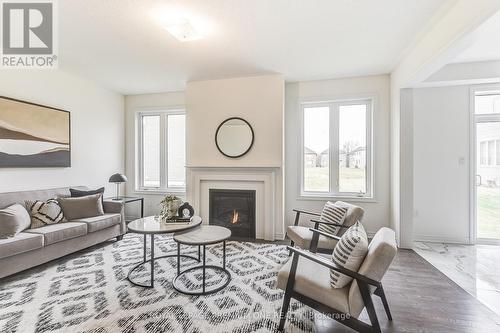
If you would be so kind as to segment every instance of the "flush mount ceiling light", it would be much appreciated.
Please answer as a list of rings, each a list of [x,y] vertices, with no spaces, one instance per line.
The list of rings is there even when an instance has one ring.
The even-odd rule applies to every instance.
[[[208,35],[212,29],[211,24],[205,19],[190,12],[185,9],[175,8],[161,8],[153,11],[152,15],[155,21],[179,41],[184,42],[198,40]]]
[[[183,42],[197,40],[203,37],[193,26],[187,19],[186,19],[174,24],[166,25],[164,27],[167,31],[177,39]]]

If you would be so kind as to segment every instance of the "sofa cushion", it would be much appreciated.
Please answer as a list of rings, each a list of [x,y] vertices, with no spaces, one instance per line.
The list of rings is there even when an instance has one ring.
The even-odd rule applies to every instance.
[[[349,313],[348,287],[342,288],[331,288],[329,275],[330,270],[326,267],[316,263],[303,257],[299,257],[295,278],[294,291],[304,295],[310,298],[344,313]],[[291,258],[281,269],[278,274],[277,281],[277,287],[282,290],[286,289],[289,273],[291,266],[292,260]]]
[[[61,206],[65,217],[69,220],[73,220],[103,215],[104,213],[102,199],[101,200],[102,194],[98,194],[79,197],[63,198],[59,198],[59,203]]]
[[[121,218],[121,214],[106,214],[94,217],[84,218],[71,221],[74,222],[81,222],[87,224],[87,229],[89,233],[101,230],[112,226],[120,223]]]
[[[23,206],[19,204],[14,204],[4,209],[0,209],[0,238],[6,238],[13,237],[17,234],[26,229],[30,227],[31,222],[29,214]]]
[[[34,229],[29,229],[24,232],[28,233],[41,234],[44,238],[44,246],[45,246],[59,242],[69,239],[78,237],[83,236],[87,234],[87,224],[78,222],[64,222]]]
[[[22,232],[11,238],[4,239],[0,239],[0,258],[8,257],[19,254],[25,252],[38,249],[43,247],[44,243],[44,237],[39,234],[26,233]]]

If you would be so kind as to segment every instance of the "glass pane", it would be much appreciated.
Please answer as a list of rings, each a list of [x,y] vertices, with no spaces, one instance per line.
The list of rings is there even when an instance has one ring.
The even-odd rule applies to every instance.
[[[143,140],[142,144],[143,160],[143,187],[160,187],[160,116],[154,115],[156,116],[142,116],[142,132]]]
[[[494,145],[494,141],[488,141],[488,165],[494,165],[493,159],[494,159],[495,152]]]
[[[476,172],[476,186],[477,184],[476,199],[477,237],[481,238],[500,239],[500,166],[496,165],[499,159],[495,160],[499,155],[498,144],[495,148],[495,142],[500,142],[500,122],[481,122],[476,125],[477,144],[475,149],[480,151],[477,157]]]
[[[185,187],[185,160],[186,156],[185,151],[185,115],[168,115],[168,127],[167,131],[168,137],[168,187]]]
[[[478,114],[485,114],[500,113],[500,94],[494,94],[490,95],[477,95],[475,98],[475,113]]]
[[[329,192],[329,107],[306,107],[304,110],[304,154],[303,158],[304,168],[304,191],[308,191]]]
[[[496,143],[496,165],[499,166],[500,164],[500,140],[497,140]]]
[[[360,105],[345,105],[339,107],[339,192],[360,193],[366,193],[366,117],[367,107],[364,103]]]

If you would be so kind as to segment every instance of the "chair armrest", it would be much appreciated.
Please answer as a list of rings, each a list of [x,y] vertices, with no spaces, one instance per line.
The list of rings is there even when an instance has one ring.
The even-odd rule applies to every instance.
[[[297,226],[299,222],[301,213],[314,216],[321,216],[321,214],[297,209],[293,209],[294,212],[296,212],[296,214],[294,222],[294,226]]]
[[[294,257],[297,256],[302,256],[309,260],[310,260],[328,268],[351,277],[356,280],[377,287],[381,286],[381,283],[351,270],[345,268],[337,265],[332,261],[328,259],[314,254],[308,251],[303,250],[298,248],[287,246],[288,250],[294,253]]]
[[[124,205],[122,201],[116,200],[104,200],[103,203],[103,208],[105,213],[122,213],[122,212]]]
[[[298,213],[302,213],[315,216],[321,216],[321,213],[311,212],[297,209],[293,209],[294,212]]]
[[[320,230],[312,228],[309,228],[309,229],[311,232],[319,234],[324,236],[328,238],[334,239],[338,241],[340,240],[340,237],[337,236]]]
[[[350,227],[341,224],[329,222],[316,220],[312,219],[311,222],[315,223],[315,225],[320,224],[330,225],[342,228],[344,228],[348,229]]]

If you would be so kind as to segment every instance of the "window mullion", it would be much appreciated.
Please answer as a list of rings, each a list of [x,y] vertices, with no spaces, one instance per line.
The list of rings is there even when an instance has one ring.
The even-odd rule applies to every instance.
[[[336,195],[339,193],[339,107],[338,103],[332,103],[330,106],[330,192]]]
[[[163,189],[167,188],[167,181],[168,177],[167,173],[168,163],[167,145],[168,135],[167,136],[168,121],[167,114],[162,114],[160,118],[160,188]]]

